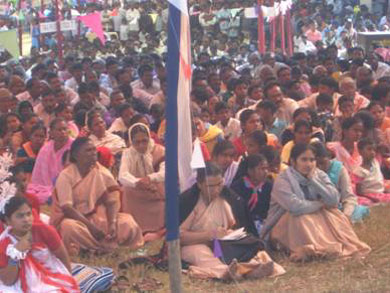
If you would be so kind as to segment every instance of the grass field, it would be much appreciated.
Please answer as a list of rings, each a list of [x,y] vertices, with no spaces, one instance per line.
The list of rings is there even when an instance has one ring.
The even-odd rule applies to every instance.
[[[225,283],[214,281],[192,280],[183,274],[183,282],[184,292],[270,292],[277,291],[300,292],[390,292],[390,206],[378,206],[371,209],[371,214],[364,223],[355,225],[356,231],[360,238],[371,246],[373,250],[367,258],[330,261],[322,261],[300,264],[292,263],[282,256],[278,255],[273,256],[287,271],[286,275],[273,279],[267,279],[256,281],[245,281],[238,283]],[[98,257],[83,257],[79,261],[92,265],[101,265],[115,268],[119,274],[128,276],[131,286],[145,278],[153,278],[159,280],[162,284],[159,289],[151,291],[129,289],[115,292],[169,292],[169,280],[168,273],[159,271],[146,265],[136,265],[124,271],[118,271],[118,264],[132,254],[123,248],[109,255]],[[160,243],[152,243],[147,246],[148,252],[153,253],[158,251]]]

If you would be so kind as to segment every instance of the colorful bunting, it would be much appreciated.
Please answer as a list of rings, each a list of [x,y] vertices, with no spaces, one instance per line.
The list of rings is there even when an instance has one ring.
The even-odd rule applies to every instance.
[[[105,38],[102,24],[101,19],[101,14],[100,12],[97,12],[86,15],[77,17],[79,18],[77,19],[84,23],[84,25],[91,29],[92,32],[95,33],[98,38],[99,38],[103,45],[105,44]]]

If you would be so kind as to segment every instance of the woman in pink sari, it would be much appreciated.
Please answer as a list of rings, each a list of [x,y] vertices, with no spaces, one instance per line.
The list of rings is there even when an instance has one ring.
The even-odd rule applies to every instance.
[[[51,139],[39,151],[33,171],[31,181],[26,192],[36,195],[40,203],[43,204],[47,202],[51,196],[54,186],[56,178],[63,169],[63,154],[70,149],[73,139],[69,138],[69,133],[67,123],[63,118],[55,118],[50,125],[50,135]]]
[[[350,174],[353,170],[361,165],[362,159],[360,155],[357,147],[357,143],[362,136],[363,130],[363,124],[361,120],[356,117],[351,117],[344,120],[342,124],[342,141],[330,142],[326,145],[334,154],[337,160],[343,163],[345,168],[347,169]]]

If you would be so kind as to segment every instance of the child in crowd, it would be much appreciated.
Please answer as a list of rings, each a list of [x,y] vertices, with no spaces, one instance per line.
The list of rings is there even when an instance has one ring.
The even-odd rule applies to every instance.
[[[352,117],[352,116],[354,112],[354,103],[352,98],[345,96],[341,96],[338,100],[338,104],[340,112],[341,112],[341,116],[336,116],[333,121],[332,126],[333,132],[332,141],[340,141],[342,138],[342,124],[345,119],[348,118]]]
[[[384,179],[379,163],[376,158],[376,145],[370,138],[363,138],[358,143],[358,149],[362,159],[362,164],[353,170],[353,181],[356,185],[356,192],[361,198],[359,200],[361,204],[368,205],[385,202],[390,202],[390,195],[389,190],[385,188]]]
[[[253,222],[258,234],[260,234],[262,223],[266,219],[270,204],[272,185],[272,181],[268,180],[269,165],[267,159],[260,154],[248,156],[243,162],[244,168],[244,175],[239,179],[234,182],[231,188],[243,199],[246,204],[249,211],[250,217]]]
[[[226,139],[232,141],[236,139],[240,136],[242,131],[240,125],[240,121],[232,117],[231,116],[230,110],[228,106],[225,102],[220,102],[215,105],[215,111],[217,122],[215,125],[216,126],[222,130]]]
[[[236,160],[241,163],[240,164],[238,168],[238,170],[234,179],[233,182],[238,179],[245,175],[245,164],[243,163],[248,156],[253,155],[260,154],[261,149],[265,146],[267,146],[268,140],[267,134],[264,131],[260,130],[255,130],[246,137],[244,142],[246,149],[245,153]]]
[[[325,140],[326,141],[331,141],[333,136],[332,122],[333,120],[333,98],[331,95],[325,94],[319,94],[316,98],[316,105],[318,113],[317,112],[320,127],[324,130]]]
[[[280,155],[278,150],[271,146],[267,145],[268,146],[263,146],[260,151],[260,154],[264,156],[267,159],[269,168],[269,178],[273,180],[277,179],[276,178],[280,173],[288,168],[288,165],[285,164],[281,162]]]

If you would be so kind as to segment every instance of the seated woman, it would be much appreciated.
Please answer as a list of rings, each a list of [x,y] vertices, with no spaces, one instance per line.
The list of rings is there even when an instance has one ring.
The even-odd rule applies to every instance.
[[[244,169],[244,176],[234,182],[231,187],[244,201],[249,211],[250,216],[257,230],[257,235],[260,234],[262,224],[266,218],[269,209],[272,186],[273,186],[272,181],[267,179],[268,173],[268,161],[261,155],[250,155],[243,161]]]
[[[224,175],[224,185],[229,187],[232,183],[234,179],[238,169],[239,163],[234,161],[235,155],[235,148],[233,144],[228,140],[223,140],[218,142],[215,146],[213,151],[212,158],[213,162],[221,169]]]
[[[0,145],[5,149],[11,146],[11,139],[14,134],[15,133],[20,131],[21,129],[21,122],[20,117],[18,114],[10,112],[0,117],[1,126],[0,131]]]
[[[283,164],[289,165],[291,151],[295,144],[299,143],[303,143],[307,144],[311,142],[318,141],[318,139],[316,138],[312,138],[312,130],[313,132],[312,126],[309,121],[303,120],[298,120],[294,125],[294,129],[293,136],[294,134],[294,139],[286,143],[283,147],[281,154],[281,160]]]
[[[77,126],[73,120],[73,109],[68,105],[64,103],[59,103],[55,109],[54,112],[56,117],[62,118],[66,121],[67,121],[69,132],[69,136],[74,139],[78,137],[79,135],[79,130]]]
[[[370,111],[365,110],[361,110],[355,114],[355,118],[356,117],[362,121],[363,126],[363,130],[362,137],[366,137],[369,138],[374,141],[374,143],[378,146],[385,144],[386,144],[386,139],[385,135],[382,130],[379,129],[375,127],[375,119],[373,115]]]
[[[274,147],[270,146],[265,146],[263,147],[262,147],[259,153],[261,155],[265,157],[268,163],[269,168],[269,172],[268,177],[271,180],[275,180],[279,173],[287,169],[288,165],[282,163],[280,157],[279,153]]]
[[[347,217],[337,208],[340,198],[338,191],[329,178],[326,173],[316,168],[315,152],[312,146],[305,144],[298,144],[293,147],[291,154],[291,166],[276,178],[271,196],[271,204],[267,219],[263,227],[261,237],[269,238],[272,244],[289,252],[292,261],[303,261],[318,257],[344,257],[356,255],[363,256],[369,253],[371,249],[368,245],[360,241],[354,231]]]
[[[32,127],[40,121],[37,115],[33,113],[29,113],[24,116],[21,116],[21,121],[22,123],[21,130],[17,132],[13,133],[13,134],[11,138],[11,150],[15,155],[17,151],[24,143],[26,143],[31,135],[31,131]]]
[[[14,196],[9,199],[4,204],[5,198],[0,198],[1,214],[1,218],[6,224],[8,228],[3,231],[0,236],[0,292],[76,292],[80,292],[77,284],[70,273],[71,268],[68,254],[60,237],[54,228],[43,223],[33,222],[33,217],[31,207],[24,197]]]
[[[156,144],[160,144],[163,145],[163,140],[161,140],[155,132],[151,131],[150,131],[150,127],[151,127],[148,119],[145,115],[139,114],[135,114],[131,119],[129,123],[130,123],[130,127],[135,124],[138,123],[142,123],[148,126],[150,133],[150,137],[153,139]],[[125,135],[126,139],[128,140],[127,136],[128,134],[128,130]],[[165,136],[165,133],[164,134]]]
[[[107,252],[120,245],[137,248],[143,245],[143,239],[141,230],[130,214],[120,213],[120,187],[109,171],[98,163],[96,148],[89,138],[77,138],[72,145],[70,152],[70,163],[60,174],[57,180],[53,201],[50,223],[56,227],[60,234],[68,251],[73,254],[77,254],[81,248],[99,252]]]
[[[284,269],[272,261],[272,260],[265,251],[258,252],[249,262],[239,263],[232,261],[229,265],[223,262],[213,254],[212,244],[214,239],[223,237],[229,233],[230,229],[237,227],[246,227],[250,222],[246,214],[245,206],[241,199],[227,188],[223,186],[223,178],[220,169],[211,163],[206,163],[206,169],[198,169],[197,183],[190,189],[183,193],[180,197],[180,241],[182,246],[181,251],[182,259],[190,264],[189,271],[189,275],[198,278],[211,278],[228,280],[232,279],[253,278],[258,278],[268,276],[276,276],[284,273]]]
[[[15,165],[21,164],[25,167],[25,171],[31,174],[33,170],[37,156],[40,150],[43,146],[46,140],[47,130],[43,123],[40,122],[34,125],[31,130],[31,134],[29,140],[25,143],[22,146],[17,152],[15,161]]]
[[[352,98],[345,96],[341,96],[338,100],[338,105],[340,112],[340,116],[335,116],[333,120],[332,125],[333,132],[332,141],[340,141],[342,138],[342,124],[345,119],[350,118],[353,116],[354,110],[354,102]]]
[[[50,135],[51,139],[40,150],[35,163],[30,184],[27,189],[28,193],[36,195],[41,204],[46,203],[51,197],[56,178],[63,169],[63,156],[65,152],[69,150],[73,140],[69,138],[68,126],[65,120],[61,118],[55,118],[50,125]]]
[[[95,112],[90,112],[88,115],[88,119],[87,124],[91,134],[89,137],[94,144],[97,148],[102,146],[110,149],[111,153],[114,155],[120,154],[126,147],[125,141],[119,136],[111,133],[106,130],[106,124],[101,115]]]
[[[196,132],[199,139],[199,140],[205,144],[210,154],[211,153],[212,153],[215,146],[217,142],[223,140],[224,136],[223,131],[216,126],[206,123],[199,117],[195,117],[194,116],[193,121],[196,127]]]
[[[359,166],[361,164],[362,160],[357,147],[357,143],[362,136],[363,130],[363,123],[359,118],[355,117],[351,117],[344,120],[342,124],[342,140],[340,141],[331,142],[327,143],[327,148],[332,151],[338,161],[342,162],[347,171],[351,174],[352,170]]]
[[[372,139],[365,137],[358,142],[358,149],[362,159],[361,165],[356,167],[352,172],[352,177],[353,181],[356,185],[356,192],[359,197],[359,202],[364,205],[370,205],[381,202],[390,202],[390,189],[385,188],[384,179],[378,160],[376,158],[376,144]]]
[[[390,130],[390,118],[386,117],[385,108],[382,103],[375,101],[371,101],[367,108],[367,109],[373,116],[375,123],[375,128],[380,130],[384,134],[389,128]]]
[[[352,222],[356,222],[360,221],[369,214],[368,208],[364,206],[358,205],[358,199],[354,193],[350,177],[346,169],[343,164],[335,159],[331,159],[331,156],[325,145],[319,142],[317,142],[312,144],[315,150],[316,154],[317,167],[326,173],[327,173],[331,181],[336,187],[340,194],[340,199],[339,208]]]
[[[144,232],[151,232],[161,230],[165,225],[165,191],[164,187],[165,173],[165,148],[157,144],[151,139],[148,127],[144,124],[140,123],[135,123],[129,130],[129,141],[130,147],[124,151],[121,160],[119,175],[119,181],[124,187],[124,193],[122,197],[122,212],[131,214]]]
[[[247,147],[245,142],[247,137],[255,130],[262,130],[263,126],[261,123],[259,115],[253,110],[248,109],[243,111],[240,115],[240,120],[242,131],[241,136],[234,140],[233,143],[236,149],[237,158],[245,154]],[[265,133],[267,137],[267,141],[268,145],[271,145],[278,148],[278,140],[276,136],[272,134]]]
[[[312,129],[311,138],[316,138],[320,141],[325,141],[325,135],[323,129],[319,127],[318,123],[319,121],[318,116],[316,112],[310,109],[306,108],[299,108],[294,112],[293,117],[293,123],[284,130],[281,135],[281,143],[283,146],[289,142],[290,141],[294,139],[294,125],[297,121],[304,120],[308,122],[312,125]]]

